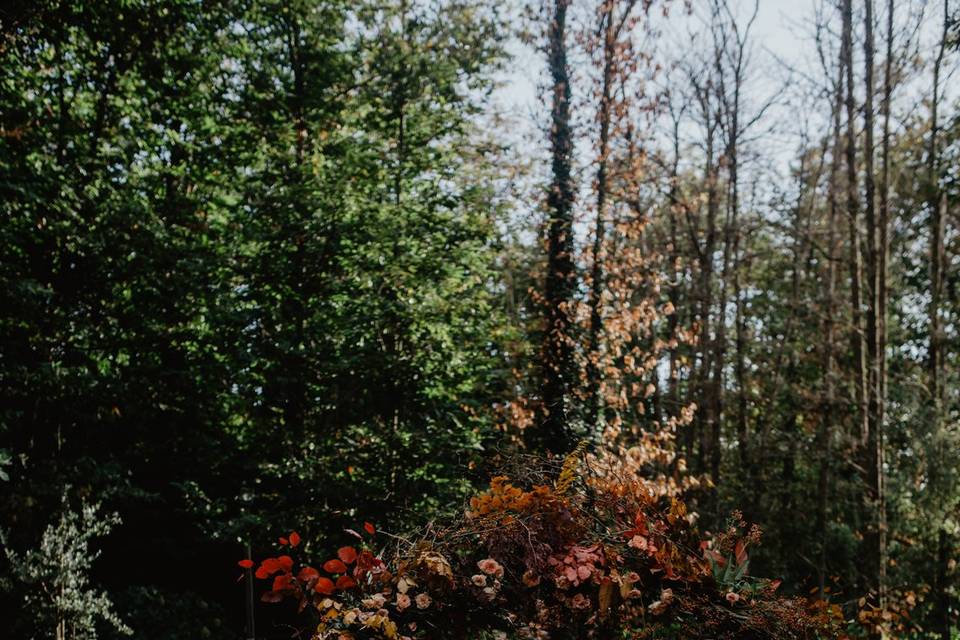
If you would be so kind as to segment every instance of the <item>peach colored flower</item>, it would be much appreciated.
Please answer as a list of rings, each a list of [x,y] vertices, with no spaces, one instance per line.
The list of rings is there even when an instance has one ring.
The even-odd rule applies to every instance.
[[[416,605],[418,609],[426,609],[431,605],[432,601],[431,597],[425,593],[418,593],[415,598]]]
[[[504,572],[503,567],[495,560],[491,558],[487,558],[478,562],[477,565],[483,573],[490,575],[494,575],[499,578],[503,576]]]
[[[577,609],[586,609],[590,607],[590,599],[582,593],[578,593],[572,598],[571,603],[572,608]]]
[[[475,586],[480,587],[486,587],[486,575],[478,574],[471,577],[471,581]]]
[[[628,546],[642,551],[648,549],[648,543],[646,538],[640,535],[634,535],[628,543]]]
[[[411,606],[411,599],[407,594],[403,593],[398,593],[396,599],[396,606],[398,611],[402,611]]]

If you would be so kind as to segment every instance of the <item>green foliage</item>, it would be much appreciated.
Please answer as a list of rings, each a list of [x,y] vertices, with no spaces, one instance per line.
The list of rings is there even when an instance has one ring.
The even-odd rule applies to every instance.
[[[24,603],[24,611],[34,620],[30,638],[48,638],[52,636],[65,640],[95,640],[97,636],[97,623],[102,620],[124,635],[133,633],[117,615],[107,594],[90,585],[90,575],[93,563],[101,553],[90,549],[90,541],[109,534],[121,521],[116,513],[102,513],[99,504],[81,503],[79,510],[71,510],[65,493],[61,510],[56,522],[50,524],[44,531],[38,546],[20,554],[7,546],[5,553],[14,575],[28,587]]]

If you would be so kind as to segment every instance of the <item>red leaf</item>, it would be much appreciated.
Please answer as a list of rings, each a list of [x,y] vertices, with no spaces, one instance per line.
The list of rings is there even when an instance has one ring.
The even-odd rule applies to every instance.
[[[291,557],[287,555],[284,555],[277,558],[276,560],[278,564],[279,568],[286,572],[292,571],[293,561]]]
[[[351,577],[346,575],[342,575],[337,579],[336,584],[336,589],[341,590],[346,590],[357,586],[356,581]]]
[[[252,560],[248,559],[243,559],[238,562],[238,564],[241,568],[246,569],[252,568],[254,564]]]
[[[301,538],[297,532],[292,532],[289,537],[289,543],[291,547],[295,547],[299,545]]]
[[[283,546],[285,546],[289,544],[288,538],[284,537],[280,537],[279,540],[279,544]]]
[[[357,554],[356,550],[352,547],[346,546],[347,547],[342,547],[338,550],[337,554],[339,558],[343,563],[348,565],[353,563],[357,559]]]
[[[255,574],[257,578],[264,579],[284,569],[279,558],[265,558],[262,562]],[[292,559],[291,561],[291,567],[292,565]],[[290,558],[287,556],[283,556],[285,557]]]
[[[316,585],[314,586],[314,590],[318,592],[323,594],[328,595],[332,594],[334,590],[334,583],[328,578],[324,577],[320,577],[317,581]]]
[[[365,522],[363,526],[364,529],[367,533],[371,535],[375,535],[376,531],[374,525],[368,522]]]
[[[302,568],[299,572],[297,576],[298,581],[305,583],[312,579],[319,577],[319,572],[312,567],[307,566]]]
[[[747,556],[745,548],[746,546],[743,540],[737,542],[735,549],[735,553],[736,561],[738,565],[742,565],[747,560]]]
[[[275,592],[279,592],[284,591],[290,589],[291,585],[291,576],[288,574],[281,574],[275,578],[271,589]]]
[[[323,568],[327,573],[336,574],[341,574],[346,572],[347,568],[344,563],[337,559],[331,559],[324,563]]]

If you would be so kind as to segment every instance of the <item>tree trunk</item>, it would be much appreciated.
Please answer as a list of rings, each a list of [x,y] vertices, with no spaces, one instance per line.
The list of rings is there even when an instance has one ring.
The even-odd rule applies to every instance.
[[[566,43],[566,23],[569,0],[555,0],[553,15],[548,30],[548,64],[552,80],[552,127],[550,133],[552,157],[552,182],[547,201],[549,214],[548,229],[548,257],[545,287],[546,322],[544,339],[543,390],[543,417],[539,433],[533,434],[534,443],[544,450],[560,454],[568,449],[570,440],[568,416],[571,389],[575,376],[570,328],[570,309],[576,285],[573,257],[573,212],[574,190],[572,178],[572,137],[570,111],[571,92]]]
[[[841,66],[836,83],[836,90],[833,108],[833,142],[828,190],[828,234],[826,251],[827,269],[823,303],[824,315],[824,339],[822,362],[824,387],[821,399],[821,411],[817,442],[820,457],[818,473],[817,512],[816,529],[819,541],[817,566],[819,598],[825,599],[826,578],[828,574],[828,538],[827,529],[834,414],[836,407],[836,358],[835,329],[837,265],[836,245],[837,239],[837,196],[841,159],[841,117],[843,82],[843,70]]]
[[[940,307],[942,302],[944,286],[945,256],[944,238],[947,201],[945,190],[940,188],[940,154],[938,141],[939,127],[940,76],[950,26],[949,1],[944,0],[943,11],[943,28],[938,55],[934,63],[930,118],[930,134],[928,158],[928,207],[930,211],[929,232],[930,274],[930,300],[928,312],[929,324],[928,383],[932,401],[934,437],[939,442],[944,426],[944,361],[943,326]],[[937,538],[935,588],[934,599],[936,604],[935,628],[942,640],[949,640],[951,634],[949,614],[950,598],[946,569],[948,542],[948,533],[941,524]],[[934,455],[932,474],[936,472],[942,462],[942,447],[938,446]]]
[[[608,182],[608,159],[612,104],[612,91],[616,37],[613,2],[604,2],[600,21],[603,27],[603,65],[600,108],[598,113],[599,127],[596,216],[592,257],[589,336],[588,341],[588,399],[584,420],[588,429],[597,429],[601,406],[601,392],[600,341],[602,330],[602,299],[604,272],[602,264]]]
[[[885,500],[883,476],[884,440],[879,419],[882,413],[880,362],[881,355],[880,324],[883,311],[880,306],[880,281],[886,277],[879,269],[880,235],[876,213],[875,175],[874,170],[874,57],[873,0],[865,0],[865,30],[864,53],[865,91],[864,117],[865,217],[867,238],[866,269],[869,296],[866,311],[866,337],[868,373],[867,439],[863,457],[864,479],[867,490],[867,530],[865,538],[865,565],[871,590],[875,590],[879,606],[885,606],[886,564]]]

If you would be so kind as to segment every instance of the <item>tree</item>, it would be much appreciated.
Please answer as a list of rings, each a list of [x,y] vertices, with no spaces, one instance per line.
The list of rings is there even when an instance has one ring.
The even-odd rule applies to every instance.
[[[549,132],[551,152],[551,182],[547,197],[547,260],[544,291],[545,322],[543,359],[542,422],[533,437],[542,449],[559,453],[568,450],[572,434],[570,408],[572,390],[576,377],[573,354],[571,320],[572,307],[577,284],[574,263],[573,206],[575,194],[572,172],[573,135],[571,125],[571,89],[567,55],[566,30],[569,0],[554,0],[547,28],[547,48],[548,66],[551,77],[551,126]]]
[[[97,623],[102,620],[124,635],[130,635],[134,632],[123,623],[114,611],[113,605],[107,594],[90,586],[90,575],[93,563],[100,554],[89,549],[92,540],[109,534],[121,522],[116,513],[103,514],[99,504],[81,503],[79,510],[70,509],[68,495],[64,493],[62,506],[56,523],[49,524],[43,533],[38,547],[21,554],[8,547],[4,550],[16,576],[29,587],[24,603],[35,624],[30,637],[50,637],[51,633],[58,640],[95,640],[97,636]]]

